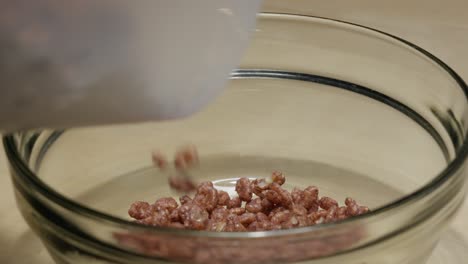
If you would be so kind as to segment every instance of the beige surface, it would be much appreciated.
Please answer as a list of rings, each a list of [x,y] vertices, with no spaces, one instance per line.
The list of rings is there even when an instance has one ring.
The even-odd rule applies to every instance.
[[[25,222],[23,220],[19,212],[16,208],[14,197],[13,190],[8,172],[5,156],[2,144],[2,150],[0,153],[0,263],[51,263],[50,258],[46,255],[37,238],[33,236]],[[19,250],[19,244],[23,244],[28,247],[23,250]],[[34,261],[40,259],[41,255],[42,255],[43,262],[37,261],[39,262]],[[16,254],[21,253],[21,255]]]
[[[468,53],[466,49],[468,45],[468,18],[465,14],[468,7],[468,2],[461,0],[438,1],[434,0],[394,1],[359,0],[331,0],[327,1],[319,0],[279,0],[270,2],[266,9],[271,10],[281,9],[289,11],[300,10],[305,13],[338,18],[368,25],[384,30],[403,37],[429,50],[455,68],[464,78],[468,80]],[[39,264],[51,262],[38,240],[30,231],[15,207],[14,197],[3,151],[0,154],[0,263],[35,263]],[[464,206],[452,225],[452,236],[462,237],[468,242],[468,202]]]

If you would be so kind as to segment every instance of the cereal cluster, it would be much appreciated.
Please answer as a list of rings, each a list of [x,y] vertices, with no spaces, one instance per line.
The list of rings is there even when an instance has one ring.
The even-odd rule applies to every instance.
[[[326,196],[320,197],[318,187],[310,186],[303,189],[295,188],[290,192],[282,187],[286,180],[284,175],[280,172],[273,172],[270,180],[241,178],[237,181],[235,189],[238,195],[231,198],[227,192],[216,189],[210,181],[199,184],[193,197],[186,195],[179,198],[180,204],[172,197],[158,199],[154,204],[139,201],[132,204],[127,213],[139,223],[154,226],[207,231],[227,232],[262,231],[294,228],[332,222],[363,214],[369,211],[367,207],[358,205],[354,199],[347,198],[344,205],[340,207],[336,200]]]
[[[196,185],[193,181],[188,172],[189,169],[196,167],[199,163],[199,159],[198,152],[195,146],[191,145],[187,145],[180,148],[175,154],[173,163],[177,173],[169,176],[168,179],[169,186],[174,190],[179,192],[186,193],[191,192],[196,190]],[[155,167],[163,171],[167,171],[169,165],[169,161],[165,155],[158,151],[152,151],[152,161]]]

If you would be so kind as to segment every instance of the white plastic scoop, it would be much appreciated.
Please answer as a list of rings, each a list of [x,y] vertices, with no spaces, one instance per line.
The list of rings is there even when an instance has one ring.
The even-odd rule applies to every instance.
[[[17,0],[0,2],[0,132],[27,128],[46,127],[61,128],[75,126],[168,119],[186,116],[196,111],[212,100],[221,92],[232,69],[236,68],[248,43],[248,38],[255,25],[256,16],[261,0],[200,0],[196,1],[174,0],[169,1],[149,0],[128,1],[124,0],[34,0]]]

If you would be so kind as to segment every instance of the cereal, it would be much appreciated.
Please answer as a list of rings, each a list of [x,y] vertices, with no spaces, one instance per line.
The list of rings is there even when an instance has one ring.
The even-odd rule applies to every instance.
[[[323,209],[328,210],[334,207],[338,207],[338,205],[337,201],[331,198],[327,197],[323,196],[325,197],[320,198],[319,203],[320,207]]]
[[[178,203],[177,202],[174,198],[170,197],[166,197],[168,198],[161,198],[156,201],[153,205],[154,208],[156,208],[156,210],[166,209],[170,211],[171,212],[178,207]]]
[[[297,226],[299,227],[303,227],[311,225],[311,222],[309,218],[307,218],[307,215],[303,216],[299,215],[294,216],[297,218],[298,224]]]
[[[188,193],[194,191],[196,188],[195,184],[192,181],[189,177],[178,175],[174,175],[169,177],[168,182],[169,180],[169,186],[173,189],[183,193]]]
[[[163,209],[158,211],[153,211],[151,215],[143,219],[136,221],[139,223],[147,225],[158,226],[166,226],[171,222],[169,218],[169,212],[167,209]]]
[[[347,208],[346,206],[342,206],[337,209],[335,217],[338,219],[336,220],[342,220],[347,218],[348,216],[347,212]]]
[[[359,215],[364,214],[369,212],[371,210],[366,206],[359,206]]]
[[[304,216],[308,214],[308,210],[306,208],[299,204],[294,204],[292,207],[292,212],[295,214],[293,215]]]
[[[326,210],[319,210],[319,211],[309,214],[308,217],[310,220],[312,224],[319,224],[323,223],[328,213],[328,211]]]
[[[197,189],[197,192],[193,200],[193,202],[210,212],[218,206],[218,193],[211,182],[203,182],[205,183],[201,183]]]
[[[188,223],[188,220],[189,216],[189,212],[193,204],[194,203],[191,202],[184,204],[179,207],[178,207],[177,211],[178,211],[179,218],[181,223],[186,224],[184,223]],[[187,225],[186,227],[188,227],[188,224]]]
[[[314,186],[309,186],[304,189],[295,188],[290,192],[282,187],[286,180],[283,174],[279,172],[272,172],[272,182],[268,184],[265,179],[256,179],[240,178],[234,186],[238,196],[232,197],[226,192],[215,188],[212,182],[204,182],[199,184],[193,197],[186,195],[179,198],[180,206],[175,199],[169,197],[161,198],[151,205],[145,202],[139,201],[132,204],[128,212],[131,217],[135,219],[137,223],[154,226],[223,232],[266,231],[308,226],[324,223],[334,222],[363,214],[369,211],[368,207],[358,205],[354,199],[346,198],[344,206],[340,206],[336,200],[326,196],[320,197],[318,188]],[[184,157],[184,162],[195,160]]]
[[[153,151],[152,154],[152,161],[155,166],[162,170],[165,170],[168,166],[168,161],[166,157],[161,153],[157,151]]]
[[[267,190],[266,192],[265,190],[265,199],[269,201],[269,202],[275,206],[281,204],[281,198],[279,194],[275,191],[271,190]]]
[[[310,197],[310,199],[314,200],[315,201],[319,200],[319,191],[317,187],[313,186],[309,186],[304,189],[304,192],[307,192]]]
[[[246,227],[241,223],[239,217],[236,215],[229,215],[227,218],[227,222],[224,231],[229,232],[243,232],[247,231]]]
[[[292,215],[290,211],[288,210],[283,210],[278,212],[277,212],[272,215],[271,218],[271,222],[274,224],[280,224],[287,221]]]
[[[287,207],[289,208],[293,203],[291,194],[286,190],[282,188],[279,184],[275,183],[272,183],[270,186],[271,190],[275,191],[279,196],[280,200],[280,204],[285,207]]]
[[[132,252],[147,256],[152,256],[165,259],[166,262],[205,264],[263,263],[304,263],[313,259],[352,249],[366,236],[365,230],[360,227],[327,234],[322,234],[302,240],[296,240],[292,244],[290,239],[284,238],[273,239],[269,237],[241,240],[236,239],[228,240],[223,237],[193,237],[175,236],[171,234],[119,233],[114,233],[114,238],[120,246]],[[230,232],[237,228],[249,231],[264,231],[273,230],[271,223],[267,221],[263,222],[253,222],[243,229],[238,221],[237,225],[231,223]],[[210,231],[217,232],[226,232],[227,220],[224,222],[212,223]],[[172,228],[184,228],[179,224],[175,224]],[[292,218],[291,225],[296,221]]]
[[[261,213],[257,213],[256,216],[256,220],[260,222],[263,221],[269,221],[269,217],[265,214],[260,212]]]
[[[249,225],[248,228],[249,231],[264,231],[273,230],[273,224],[268,220],[259,221],[257,220]]]
[[[192,145],[188,145],[179,149],[176,153],[173,161],[176,172],[168,171],[172,174],[168,178],[168,182],[170,187],[175,190],[182,193],[188,193],[194,191],[196,188],[196,184],[192,181],[191,177],[188,172],[191,169],[199,164],[199,159],[197,149]],[[163,171],[167,172],[167,168],[169,167],[169,162],[165,155],[158,151],[152,151],[152,161],[155,167]]]
[[[256,179],[252,181],[251,182],[251,186],[253,193],[259,197],[263,198],[264,196],[263,192],[269,188],[269,184],[267,183],[265,179]]]
[[[140,220],[150,216],[152,212],[150,203],[139,201],[134,203],[133,203],[128,211],[128,214],[133,218],[137,220]]]
[[[317,202],[312,204],[312,205],[308,210],[309,213],[317,212],[319,209],[319,205],[318,200]]]
[[[332,207],[328,210],[324,220],[326,224],[327,223],[336,221],[336,216],[335,218],[336,214],[337,208],[338,207],[334,206]]]
[[[185,170],[191,167],[198,165],[199,162],[198,153],[197,149],[192,145],[188,145],[181,148],[176,152],[174,160],[174,165],[177,169],[184,170]]]
[[[301,198],[301,203],[306,209],[311,210],[317,210],[319,206],[319,192],[317,187],[313,186],[306,187],[303,192]]]
[[[279,185],[283,185],[285,182],[285,178],[282,172],[276,171],[273,172],[271,177],[273,182],[278,184]]]
[[[208,212],[201,207],[194,203],[184,205],[180,208],[185,208],[181,211],[179,211],[179,215],[183,223],[185,228],[189,229],[198,230],[204,230],[208,223],[209,217],[209,216]]]
[[[225,228],[227,224],[227,218],[226,220],[218,221],[210,220],[208,226],[207,231],[221,232],[225,231]]]
[[[239,216],[239,220],[244,226],[248,226],[249,225],[255,221],[256,221],[256,214],[247,212]]]
[[[215,209],[214,209],[211,215],[211,220],[218,221],[222,221],[227,219],[227,217],[230,213],[230,211],[224,207],[219,207]]]
[[[274,208],[274,205],[267,199],[265,198],[261,200],[261,204],[263,212],[268,213]]]
[[[194,204],[190,209],[188,216],[188,224],[191,230],[192,229],[198,230],[202,230],[205,228],[209,218],[209,215],[207,211],[206,211],[202,208]]]
[[[228,193],[224,191],[220,190],[218,190],[218,205],[221,206],[227,206],[229,204],[230,198]]]
[[[237,215],[241,215],[245,213],[246,211],[246,209],[241,207],[236,207],[238,208],[233,208],[229,210],[230,214]]]
[[[287,210],[286,208],[279,206],[270,211],[268,215],[270,218],[277,213],[280,212]]]
[[[251,187],[251,183],[249,179],[244,177],[245,178],[241,178],[237,181],[235,189],[239,196],[239,197],[241,200],[242,201],[250,202],[252,198],[253,192]]]
[[[178,229],[201,230],[213,232],[250,232],[280,230],[334,222],[367,213],[369,208],[358,204],[353,198],[347,198],[342,206],[335,200],[327,196],[319,197],[319,188],[310,185],[304,189],[295,188],[290,192],[283,187],[286,179],[281,172],[273,172],[271,176],[272,182],[268,184],[265,179],[256,179],[240,178],[237,182],[235,188],[237,195],[232,197],[225,191],[217,190],[211,182],[203,182],[196,187],[192,184],[189,189],[181,183],[182,189],[197,190],[193,197],[186,194],[179,198],[179,205],[174,198],[160,198],[153,204],[139,201],[131,205],[128,214],[139,223],[145,225]],[[213,236],[205,241],[201,238],[194,239],[175,236],[154,236],[147,234],[115,234],[118,243],[136,252],[178,261],[194,263],[286,263],[302,261],[311,258],[329,255],[336,251],[348,249],[364,236],[362,229],[357,228],[342,233],[326,234],[322,237],[293,243],[271,239],[258,242],[250,247],[229,246],[228,241],[220,239],[218,244]],[[195,159],[183,157],[184,166]]]
[[[300,205],[306,209],[311,213],[317,211],[319,207],[318,190],[315,186],[310,186],[303,190],[297,189],[299,188],[294,188],[292,192],[291,191],[291,196],[294,204],[296,204]]]
[[[191,198],[187,195],[183,195],[185,196],[181,196],[179,199],[179,200],[182,205],[187,203],[192,202],[192,198]]]
[[[241,207],[242,203],[242,202],[239,197],[235,197],[233,198],[229,201],[228,202],[227,208],[229,209],[234,208]]]
[[[295,187],[291,192],[291,196],[295,204],[301,204],[303,199],[303,192],[305,192],[299,189],[300,188]]]
[[[262,200],[260,198],[256,198],[250,201],[250,202],[246,204],[245,208],[248,212],[253,213],[257,213],[262,211]]]
[[[169,216],[169,220],[170,219],[172,223],[176,223],[180,221],[180,218],[178,210],[175,210],[171,212]]]
[[[346,207],[346,214],[349,216],[355,216],[359,214],[359,207],[354,199],[348,197],[345,201]]]

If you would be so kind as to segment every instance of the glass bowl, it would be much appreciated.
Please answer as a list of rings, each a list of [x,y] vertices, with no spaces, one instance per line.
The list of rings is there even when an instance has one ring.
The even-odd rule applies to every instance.
[[[168,122],[72,129],[63,131],[43,130],[17,132],[3,137],[19,207],[24,217],[57,263],[283,263],[413,264],[424,263],[465,197],[465,164],[467,153],[467,87],[463,80],[445,64],[426,51],[406,41],[379,31],[350,23],[323,18],[281,14],[260,14],[256,32],[239,70],[233,73],[229,88],[213,105],[188,119]],[[180,146],[188,143],[198,146],[201,164],[192,174],[198,180],[213,180],[219,188],[232,191],[234,179],[241,177],[265,177],[274,170],[280,170],[287,175],[287,187],[317,185],[322,194],[342,200],[349,196],[370,207],[370,213],[339,222],[281,231],[225,233],[190,231],[142,226],[132,222],[127,215],[128,206],[135,200],[153,201],[159,197],[174,195],[167,185],[167,176],[152,167],[150,153],[154,148],[170,155]]]

